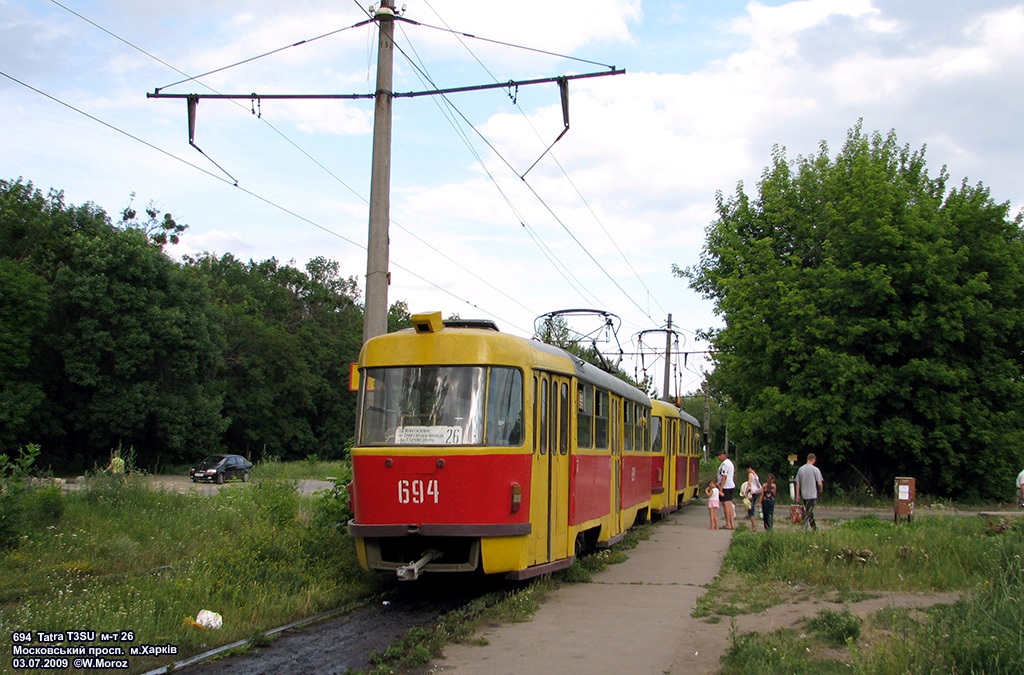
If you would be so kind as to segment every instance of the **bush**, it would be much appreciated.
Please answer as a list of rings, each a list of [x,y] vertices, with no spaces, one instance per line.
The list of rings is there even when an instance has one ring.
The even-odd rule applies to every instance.
[[[345,532],[348,521],[354,517],[350,503],[348,488],[348,478],[335,479],[332,489],[316,494],[313,508],[312,523],[315,528],[323,530],[334,530]]]
[[[0,485],[0,551],[6,551],[17,547],[23,519],[23,508],[20,496],[16,491],[6,485]]]
[[[839,648],[858,640],[861,632],[862,620],[848,610],[834,611],[825,608],[818,615],[805,621],[808,630],[817,635],[830,646]]]
[[[0,454],[0,551],[13,549],[18,546],[20,536],[26,529],[25,513],[26,507],[25,500],[30,488],[27,481],[31,467],[40,452],[39,445],[29,444],[20,450],[18,458],[12,459],[6,454]]]
[[[297,484],[292,481],[266,480],[257,480],[252,485],[249,492],[254,502],[257,517],[279,526],[284,526],[294,521],[298,511],[300,499],[297,489]]]
[[[25,494],[23,501],[25,522],[28,527],[35,529],[56,525],[62,518],[65,507],[64,494],[59,486],[46,486],[28,490]]]

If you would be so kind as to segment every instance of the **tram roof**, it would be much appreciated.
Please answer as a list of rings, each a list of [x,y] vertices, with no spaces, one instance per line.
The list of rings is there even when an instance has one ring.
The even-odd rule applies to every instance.
[[[670,416],[674,416],[678,415],[682,420],[700,428],[700,423],[696,418],[673,404],[659,399],[651,399],[653,408],[656,413],[665,414],[665,408],[671,413]]]
[[[411,328],[373,338],[364,345],[360,357],[360,365],[364,367],[382,367],[408,365],[469,365],[484,364],[526,367],[566,374],[649,407],[651,401],[644,393],[615,376],[558,347],[534,340],[502,333],[491,327],[450,325],[446,322],[442,328],[426,334]]]

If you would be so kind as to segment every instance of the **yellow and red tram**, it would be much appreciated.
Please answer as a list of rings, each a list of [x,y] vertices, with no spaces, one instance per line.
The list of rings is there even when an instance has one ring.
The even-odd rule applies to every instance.
[[[680,507],[699,497],[699,465],[702,452],[702,437],[700,424],[697,419],[684,411],[680,411],[680,450],[676,464],[675,497],[676,504]]]
[[[661,400],[653,400],[651,424],[652,454],[651,515],[662,517],[678,509],[675,487],[677,483],[677,467],[680,451],[680,411],[674,406]]]
[[[556,347],[501,333],[489,322],[443,322],[439,313],[413,315],[414,328],[374,338],[364,345],[358,366],[360,384],[357,435],[353,449],[352,520],[348,523],[362,564],[366,569],[395,570],[402,579],[414,579],[423,572],[454,572],[475,570],[522,579],[568,567],[582,548],[607,546],[619,540],[635,521],[649,518],[653,456],[650,440],[651,401],[642,391]]]
[[[700,430],[697,420],[687,413],[664,401],[653,400],[650,430],[652,449],[651,515],[662,517],[679,509],[697,496],[699,480]]]

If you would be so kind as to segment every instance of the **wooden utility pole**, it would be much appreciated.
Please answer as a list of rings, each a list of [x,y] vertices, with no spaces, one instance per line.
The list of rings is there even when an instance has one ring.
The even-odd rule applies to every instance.
[[[392,92],[394,15],[394,0],[382,0],[376,15],[379,26],[379,36],[371,174],[367,257],[366,295],[365,300],[363,342],[387,333],[389,269],[390,176],[391,172]]]

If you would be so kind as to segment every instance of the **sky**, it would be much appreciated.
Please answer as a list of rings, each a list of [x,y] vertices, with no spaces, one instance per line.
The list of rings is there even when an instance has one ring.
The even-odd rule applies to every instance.
[[[606,314],[569,314],[571,327],[596,339],[603,352],[624,352],[621,368],[662,388],[668,362],[672,395],[696,391],[711,366],[697,331],[722,325],[712,306],[671,270],[698,264],[718,194],[757,193],[757,183],[777,146],[792,159],[815,154],[824,142],[834,155],[858,120],[866,132],[895,130],[900,143],[924,148],[931,175],[946,167],[952,184],[981,182],[1016,215],[1024,203],[1024,2],[990,0],[801,0],[785,2],[593,0],[586,2],[399,0],[405,20],[395,25],[394,92],[413,92],[602,72],[568,82],[569,129],[565,134],[559,88],[553,83],[394,100],[391,157],[389,302],[405,301],[411,310],[493,320],[502,331],[531,337],[538,317],[560,310],[588,309]],[[189,145],[186,101],[148,94],[368,94],[375,90],[377,35],[365,5],[345,0],[139,2],[135,0],[0,0],[0,178],[63,191],[66,204],[96,203],[115,219],[126,205],[152,205],[190,227],[179,244],[165,249],[174,259],[208,253],[258,261],[272,258],[301,267],[318,255],[338,262],[343,276],[365,281],[374,108],[371,100],[201,99],[197,108],[194,147]],[[674,358],[663,358],[670,315]]]

